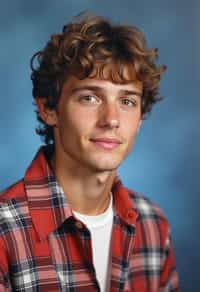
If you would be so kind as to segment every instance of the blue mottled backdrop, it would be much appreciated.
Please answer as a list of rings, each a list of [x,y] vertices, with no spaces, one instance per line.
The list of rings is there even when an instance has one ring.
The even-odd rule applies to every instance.
[[[166,98],[163,102],[156,106],[148,120],[144,122],[133,152],[124,163],[120,169],[120,175],[126,185],[148,196],[162,207],[171,224],[172,234],[174,242],[177,266],[180,276],[182,291],[196,292],[200,291],[200,217],[199,213],[200,203],[200,133],[199,129],[200,121],[200,77],[199,72],[200,60],[199,56],[200,46],[200,0],[170,0],[166,1],[156,0],[100,0],[37,0],[31,1],[23,0],[1,1],[0,12],[0,122],[0,189],[4,188],[22,176],[35,152],[41,143],[33,130],[37,125],[32,103],[29,61],[32,54],[39,49],[44,46],[51,33],[60,31],[64,23],[70,20],[71,16],[78,14],[82,10],[87,10],[110,18],[117,22],[133,24],[140,27],[145,33],[150,46],[160,48],[160,62],[168,65],[168,70],[161,84],[161,92]]]

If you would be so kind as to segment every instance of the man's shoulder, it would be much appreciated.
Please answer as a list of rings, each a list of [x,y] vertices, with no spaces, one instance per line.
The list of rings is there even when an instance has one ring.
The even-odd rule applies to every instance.
[[[149,198],[138,192],[128,189],[129,196],[132,202],[134,208],[138,214],[140,220],[148,220],[146,219],[152,220],[156,220],[154,221],[160,220],[168,224],[168,222],[164,213],[162,209],[155,203]]]
[[[0,203],[1,205],[8,202],[9,201],[13,199],[19,199],[25,198],[25,193],[23,179],[21,179],[19,180],[0,192]]]
[[[23,180],[20,180],[7,188],[3,191],[0,192],[0,237],[2,236],[1,235],[9,233],[17,228],[19,229],[21,225],[19,224],[25,224],[25,219],[29,218],[29,215],[28,204],[24,188]]]
[[[144,242],[148,242],[149,245],[154,244],[157,246],[164,246],[169,237],[170,233],[170,226],[168,220],[165,215],[162,209],[158,205],[153,202],[147,197],[135,191],[129,190],[129,196],[132,202],[133,206],[137,214],[137,219],[136,224],[137,232],[144,241]]]
[[[24,190],[24,186],[23,179],[21,179],[17,181],[3,190],[0,191],[0,202],[3,202],[8,200],[12,198],[18,196],[16,197],[20,197],[25,194]]]

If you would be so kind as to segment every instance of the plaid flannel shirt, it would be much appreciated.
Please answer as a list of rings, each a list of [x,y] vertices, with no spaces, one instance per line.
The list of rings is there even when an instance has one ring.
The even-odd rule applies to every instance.
[[[96,278],[93,261],[90,232],[83,223],[75,219],[64,195],[55,179],[46,159],[43,147],[36,156],[26,173],[23,179],[2,193],[0,197],[0,292],[8,291],[49,292],[53,291],[86,292],[100,291],[99,284]],[[110,292],[120,291],[151,292],[172,292],[179,291],[178,284],[178,279],[175,267],[172,243],[170,237],[168,224],[160,209],[151,203],[146,198],[123,187],[119,180],[114,183],[112,190],[114,201],[114,214],[111,247],[111,263]]]

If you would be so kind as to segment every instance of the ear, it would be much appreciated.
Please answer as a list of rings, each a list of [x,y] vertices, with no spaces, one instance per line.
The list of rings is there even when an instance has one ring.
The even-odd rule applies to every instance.
[[[36,97],[35,101],[39,112],[40,117],[47,125],[51,126],[55,126],[57,123],[57,115],[55,110],[49,109],[46,105],[46,98],[44,98]]]

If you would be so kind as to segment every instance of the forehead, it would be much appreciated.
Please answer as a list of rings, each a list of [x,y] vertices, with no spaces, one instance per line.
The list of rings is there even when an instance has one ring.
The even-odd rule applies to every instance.
[[[90,75],[82,79],[78,78],[76,75],[72,75],[66,79],[63,88],[68,89],[72,89],[77,87],[84,88],[84,86],[95,86],[109,91],[113,90],[117,91],[124,90],[137,90],[138,93],[142,93],[143,85],[142,87],[142,82],[137,79],[136,74],[134,69],[133,71],[133,66],[123,66],[122,68],[118,68],[114,65],[107,65],[97,64],[94,68]],[[119,70],[119,72],[116,71]]]
[[[81,91],[96,91],[104,93],[117,95],[118,94],[138,94],[138,96],[142,96],[142,83],[139,81],[132,81],[128,83],[123,84],[113,83],[113,82],[109,80],[101,79],[95,77],[91,78],[89,77],[81,80],[75,77],[71,77],[65,81],[63,88],[63,91],[67,94],[69,94]]]

